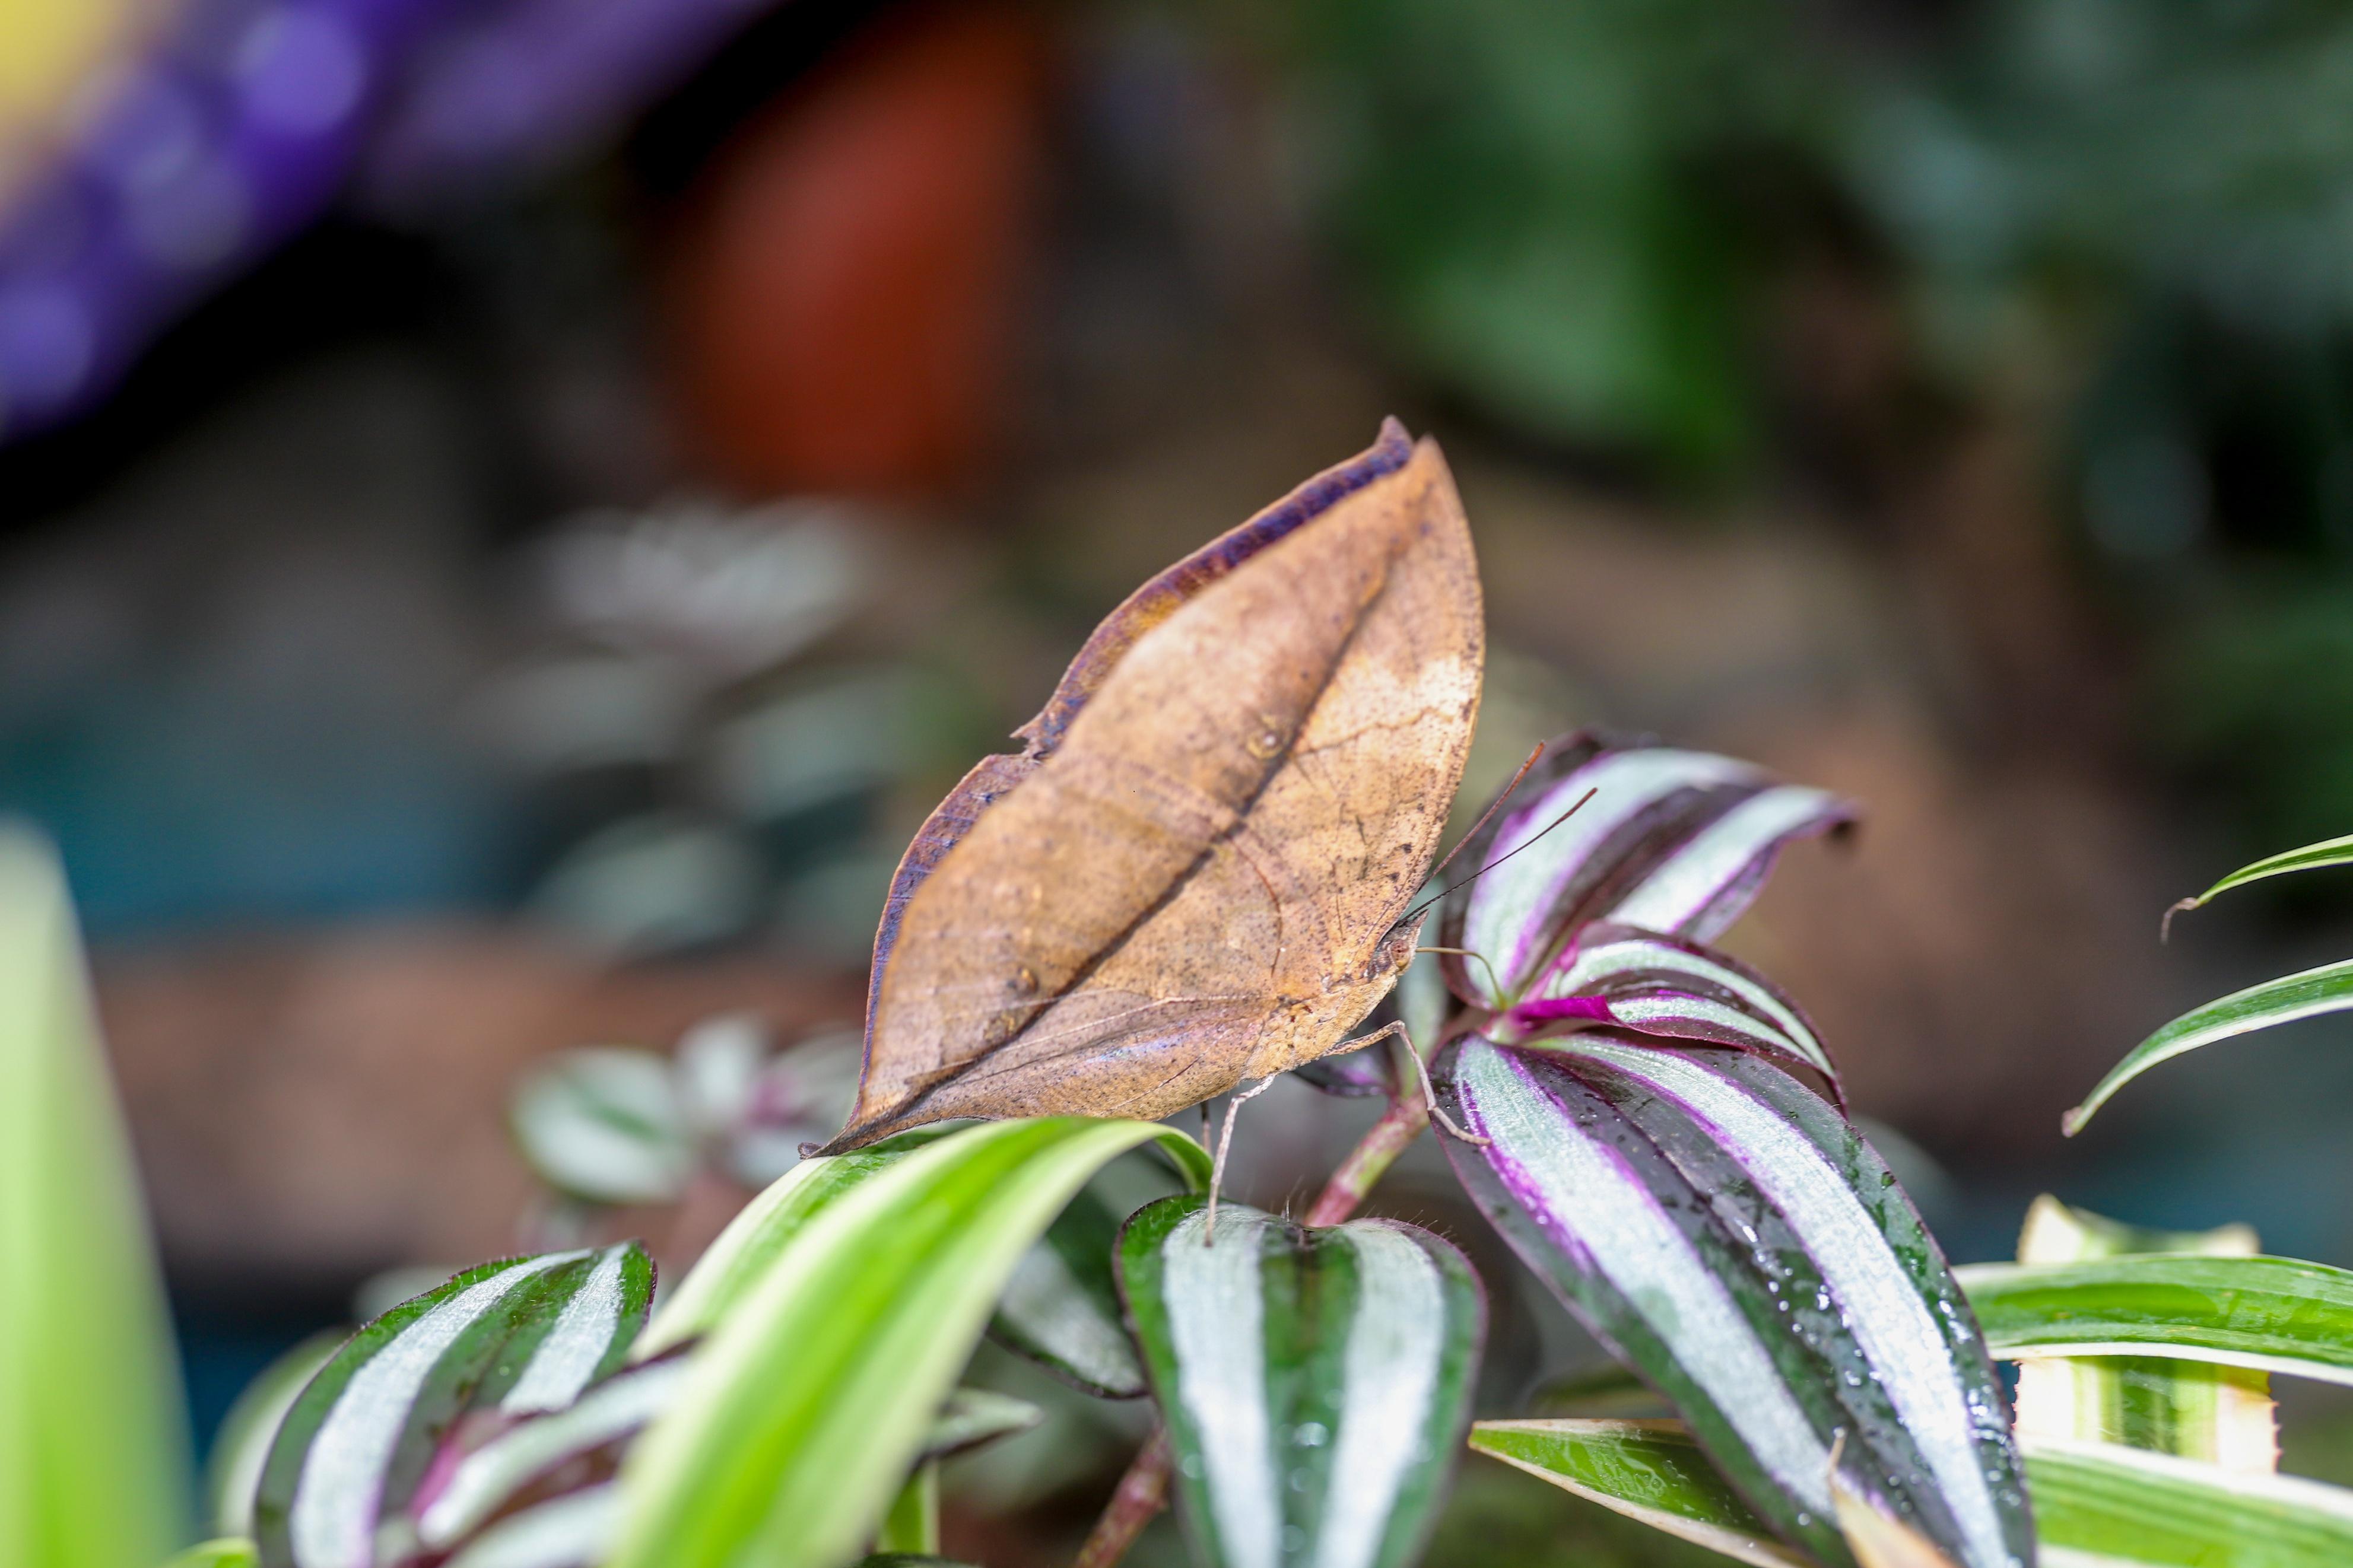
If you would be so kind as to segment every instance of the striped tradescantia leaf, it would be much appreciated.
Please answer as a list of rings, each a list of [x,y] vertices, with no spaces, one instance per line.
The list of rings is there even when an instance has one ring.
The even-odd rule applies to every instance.
[[[1470,1447],[1662,1531],[1757,1568],[1808,1568],[1808,1560],[1777,1540],[1700,1451],[1683,1424],[1670,1419],[1487,1420],[1472,1427]]]
[[[214,1528],[231,1537],[249,1534],[252,1529],[254,1499],[264,1466],[286,1413],[317,1371],[343,1345],[346,1335],[327,1330],[305,1339],[269,1364],[240,1394],[223,1419],[214,1437],[206,1477],[206,1500]]]
[[[1693,942],[1619,925],[1599,923],[1581,928],[1522,1000],[1501,1021],[1504,1030],[1532,1034],[1552,1028],[1612,1025],[1638,1034],[1738,1048],[1822,1076],[1843,1109],[1842,1091],[1835,1065],[1804,1014],[1769,981],[1731,957]]]
[[[2292,1478],[2246,1475],[2194,1461],[2114,1445],[2029,1440],[2023,1447],[2045,1568],[2331,1568],[2353,1559],[2353,1491]],[[1563,1421],[1482,1422],[1472,1431],[1471,1447],[1625,1514],[1762,1568],[1789,1568],[1805,1561],[1777,1543],[1676,1422]]]
[[[2052,1355],[2120,1355],[2186,1358],[2353,1384],[2353,1272],[2280,1258],[2149,1255],[2057,1265],[1978,1265],[1957,1270],[1995,1354],[2011,1360]]]
[[[1831,1445],[1843,1432],[1843,1473],[1966,1568],[1998,1568],[2031,1557],[2031,1524],[2000,1385],[1960,1289],[1902,1189],[1862,1138],[1812,1091],[1751,1055],[1662,1047],[1599,1031],[1520,1049],[1470,1037],[1449,1056],[1440,1089],[1451,1110],[1491,1145],[1448,1142],[1447,1152],[1472,1194],[1520,1255],[1598,1334],[1680,1409],[1708,1454],[1778,1537],[1828,1563],[1851,1560],[1832,1515]]]
[[[2200,908],[2222,893],[2250,883],[2287,873],[2353,864],[2353,836],[2345,836],[2315,843],[2263,858],[2234,870],[2200,893],[2175,903],[2165,914],[2168,926],[2173,915]]]
[[[362,1330],[312,1378],[285,1415],[263,1471],[255,1509],[257,1543],[266,1568],[371,1568],[379,1559],[379,1531],[399,1524],[442,1440],[462,1415],[518,1419],[571,1406],[593,1383],[618,1366],[646,1317],[653,1285],[652,1264],[641,1247],[625,1246],[486,1264],[395,1309]]]
[[[989,1331],[992,1338],[1086,1392],[1111,1398],[1134,1398],[1145,1393],[1145,1373],[1123,1319],[1113,1260],[1121,1217],[1092,1189],[1076,1196],[1042,1238],[1024,1255],[1004,1293]]]
[[[1465,999],[1497,1011],[1518,1001],[1568,932],[1597,920],[1707,941],[1723,931],[1748,906],[1784,845],[1852,823],[1853,808],[1821,791],[1777,784],[1758,769],[1726,757],[1585,733],[1559,742],[1523,783],[1521,794],[1465,845],[1466,864],[1493,868],[1448,896],[1441,920],[1442,945],[1481,954],[1484,962],[1449,955],[1444,965],[1449,984]]]
[[[1204,1179],[1208,1157],[1183,1135],[1149,1123],[1060,1117],[987,1123],[958,1130],[895,1161],[818,1210],[742,1284],[693,1357],[679,1403],[637,1442],[622,1469],[623,1515],[607,1568],[718,1568],[755,1560],[767,1568],[833,1568],[868,1541],[922,1448],[935,1415],[1022,1254],[1084,1184],[1116,1156],[1157,1139]],[[806,1179],[834,1162],[809,1160],[784,1180]]]
[[[1174,1451],[1180,1514],[1199,1561],[1223,1568],[1395,1568],[1415,1558],[1464,1426],[1484,1325],[1484,1298],[1466,1262],[1450,1244],[1398,1221],[1364,1220],[1312,1231],[1242,1205],[1221,1205],[1213,1246],[1206,1244],[1205,1199],[1183,1195],[1149,1205],[1129,1220],[1120,1241],[1121,1280]]]
[[[2063,1133],[2073,1136],[2117,1090],[2158,1064],[2219,1041],[2304,1018],[2353,1008],[2353,959],[2268,981],[2211,1002],[2166,1024],[2129,1052],[2063,1121]]]

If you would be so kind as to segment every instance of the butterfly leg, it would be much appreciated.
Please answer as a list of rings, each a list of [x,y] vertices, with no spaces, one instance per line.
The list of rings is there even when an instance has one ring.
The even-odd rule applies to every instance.
[[[1250,1089],[1234,1095],[1229,1100],[1224,1123],[1213,1161],[1207,1217],[1204,1226],[1204,1246],[1213,1244],[1217,1204],[1232,1140],[1236,1117],[1241,1104],[1264,1092],[1276,1079],[1277,1075],[1269,1075]]]
[[[1447,1132],[1462,1142],[1479,1146],[1489,1146],[1493,1140],[1471,1132],[1460,1126],[1439,1104],[1425,1060],[1402,1021],[1393,1021],[1369,1035],[1344,1043],[1340,1050],[1352,1050],[1374,1045],[1393,1035],[1402,1043],[1416,1069],[1421,1089],[1431,1116]]]

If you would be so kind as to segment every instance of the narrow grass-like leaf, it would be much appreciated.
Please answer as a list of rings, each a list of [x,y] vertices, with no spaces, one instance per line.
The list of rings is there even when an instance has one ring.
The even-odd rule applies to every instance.
[[[169,1559],[162,1568],[258,1568],[259,1560],[254,1544],[249,1539],[232,1536],[210,1540],[188,1548]]]
[[[832,1568],[869,1538],[921,1448],[936,1413],[1021,1255],[1093,1173],[1121,1153],[1155,1139],[1186,1150],[1188,1164],[1207,1159],[1183,1136],[1145,1122],[1048,1118],[970,1126],[903,1157],[826,1205],[768,1257],[691,1360],[692,1373],[678,1405],[640,1438],[622,1470],[627,1509],[608,1568],[720,1568],[756,1560],[765,1568]],[[810,1160],[784,1180],[829,1163]]]
[[[2120,1088],[2160,1063],[2219,1041],[2311,1016],[2353,1009],[2353,959],[2268,981],[2212,1001],[2168,1023],[2133,1048],[2063,1121],[2063,1132],[2073,1137]]]
[[[376,1561],[379,1531],[411,1502],[444,1436],[469,1411],[517,1419],[571,1406],[592,1383],[618,1367],[646,1317],[653,1285],[652,1265],[641,1247],[629,1245],[481,1265],[391,1310],[362,1330],[311,1378],[282,1420],[262,1475],[255,1509],[257,1543],[268,1568],[369,1568]]]
[[[0,826],[0,1563],[31,1568],[149,1568],[188,1537],[183,1524],[190,1467],[173,1343],[136,1178],[92,1014],[78,934],[59,868],[47,847],[24,830]]]
[[[1443,969],[1457,994],[1494,1010],[1517,1002],[1567,932],[1602,920],[1706,941],[1728,927],[1748,905],[1784,845],[1852,822],[1852,808],[1821,791],[1778,784],[1760,770],[1730,758],[1638,742],[1618,742],[1588,733],[1559,742],[1534,769],[1512,802],[1466,843],[1464,863],[1492,868],[1449,896],[1441,920],[1442,945],[1480,954],[1485,963],[1449,955]]]
[[[1908,1199],[1869,1144],[1813,1092],[1755,1057],[1629,1042],[1598,1030],[1526,1050],[1469,1037],[1442,1064],[1440,1092],[1458,1119],[1493,1142],[1483,1147],[1450,1140],[1446,1150],[1472,1195],[1522,1257],[1599,1335],[1684,1414],[1702,1446],[1778,1536],[1829,1563],[1848,1562],[1829,1489],[1831,1442],[1844,1433],[1843,1466],[1867,1479],[1895,1515],[1969,1568],[2001,1568],[2031,1552],[2031,1526],[2000,1388],[1962,1294]]]
[[[2353,1384],[2353,1271],[2284,1258],[2151,1255],[2056,1265],[1975,1265],[1957,1270],[1994,1353],[2001,1357],[2121,1355],[2187,1358]]]
[[[731,1221],[677,1286],[669,1290],[634,1350],[638,1359],[650,1359],[708,1331],[771,1271],[776,1258],[828,1205],[945,1134],[943,1129],[922,1129],[845,1155],[800,1163],[765,1189]]]
[[[2198,895],[2179,900],[2166,912],[2168,924],[2174,914],[2198,909],[2224,892],[2250,883],[2287,873],[2353,864],[2353,834],[2322,841],[2263,858],[2232,872]]]
[[[1416,1226],[1378,1219],[1309,1230],[1242,1205],[1221,1205],[1213,1245],[1207,1244],[1205,1199],[1182,1195],[1148,1205],[1130,1220],[1120,1239],[1121,1280],[1175,1453],[1179,1511],[1200,1562],[1220,1568],[1393,1568],[1414,1561],[1464,1426],[1483,1329],[1484,1299],[1467,1264],[1451,1246]]]
[[[1470,1447],[1665,1532],[1757,1568],[1808,1568],[1808,1560],[1777,1540],[1699,1450],[1682,1423],[1671,1420],[1586,1419],[1483,1421],[1472,1427]]]
[[[2243,1469],[2272,1472],[2278,1463],[2276,1411],[2266,1370],[2172,1356],[2044,1353],[2021,1358],[2014,1394],[2015,1430],[2022,1436],[2119,1442]],[[2182,1253],[2242,1260],[2260,1251],[2256,1232],[2242,1223],[2198,1233],[2149,1230],[2073,1209],[2045,1193],[2030,1206],[2018,1247],[2018,1263],[2032,1266],[2078,1265],[2151,1253]],[[2076,1307],[2062,1304],[2057,1311],[2072,1321]]]
[[[2353,1492],[2301,1479],[2239,1474],[2207,1464],[2114,1445],[2029,1440],[2023,1447],[2045,1568],[2337,1568],[2353,1559]],[[1780,1568],[1804,1561],[1768,1539],[1761,1524],[1675,1422],[1566,1421],[1486,1422],[1474,1426],[1470,1446],[1599,1502],[1761,1568]]]
[[[1056,1220],[1044,1237],[1023,1256],[998,1305],[989,1336],[1085,1391],[1112,1398],[1133,1398],[1145,1393],[1145,1373],[1123,1319],[1113,1260],[1121,1217],[1091,1191],[1081,1193]]]
[[[2353,1561],[2353,1491],[2298,1478],[2243,1472],[2118,1445],[2028,1440],[2023,1448],[2047,1560],[2052,1565],[2119,1563],[2176,1568],[2340,1568]]]
[[[310,1336],[277,1358],[241,1392],[214,1436],[206,1480],[206,1504],[214,1527],[230,1537],[248,1534],[252,1528],[254,1500],[262,1469],[283,1417],[310,1379],[345,1342],[345,1333],[330,1330]]]
[[[1533,1033],[1550,1027],[1613,1025],[1633,1033],[1743,1049],[1821,1076],[1843,1106],[1842,1091],[1835,1065],[1803,1013],[1770,982],[1736,959],[1695,942],[1624,926],[1599,923],[1582,928],[1505,1019],[1506,1026]]]

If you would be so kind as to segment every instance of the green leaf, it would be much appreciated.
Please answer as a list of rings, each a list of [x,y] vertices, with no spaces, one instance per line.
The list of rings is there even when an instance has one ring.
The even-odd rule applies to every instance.
[[[1128,1222],[1120,1243],[1121,1279],[1172,1446],[1179,1510],[1199,1561],[1220,1567],[1314,1563],[1320,1568],[1392,1568],[1412,1562],[1426,1533],[1467,1414],[1483,1328],[1484,1297],[1461,1253],[1426,1230],[1385,1219],[1307,1230],[1243,1205],[1221,1205],[1213,1246],[1207,1244],[1206,1199],[1181,1195],[1146,1206]]]
[[[842,1156],[803,1161],[764,1190],[732,1220],[678,1285],[664,1293],[660,1307],[636,1345],[635,1357],[647,1360],[707,1332],[772,1271],[776,1259],[818,1216],[838,1200],[945,1134],[944,1130],[927,1127]]]
[[[2126,1257],[2072,1264],[1968,1266],[1957,1270],[1994,1353],[2013,1360],[2042,1355],[2122,1355],[2187,1358],[2353,1384],[2353,1272],[2312,1263],[2268,1257],[2237,1258],[2177,1254]]]
[[[258,1568],[259,1561],[253,1542],[248,1538],[230,1536],[207,1541],[189,1548],[168,1560],[162,1568]]]
[[[2016,1431],[2033,1436],[2117,1442],[2243,1468],[2270,1471],[2277,1466],[2276,1418],[2266,1370],[2184,1358],[2176,1348],[2183,1335],[2168,1333],[2159,1356],[2073,1352],[2057,1343],[2022,1357],[2015,1393]],[[2260,1250],[2253,1227],[2238,1224],[2199,1234],[2147,1230],[2068,1207],[2046,1193],[2034,1200],[2021,1235],[2018,1262],[2035,1267],[2076,1266],[2150,1254],[2187,1254],[2243,1261]],[[2042,1331],[2098,1331],[2084,1315],[2096,1316],[2108,1303],[2096,1289],[2091,1301],[2062,1289],[2060,1300],[2042,1303]],[[2137,1306],[2164,1314],[2211,1305],[2203,1296],[2167,1307],[2142,1300]]]
[[[516,1091],[510,1120],[521,1153],[543,1180],[561,1191],[589,1201],[614,1204],[656,1204],[675,1201],[685,1190],[698,1163],[698,1148],[680,1099],[670,1059],[648,1051],[619,1047],[591,1047],[563,1051],[532,1074]]]
[[[2296,1478],[2229,1470],[2217,1466],[2115,1445],[2030,1440],[2023,1446],[2042,1544],[2099,1559],[2179,1568],[2337,1568],[2353,1560],[2353,1491]]]
[[[2173,914],[2200,908],[2221,893],[2255,881],[2287,873],[2353,864],[2353,834],[2315,843],[2259,859],[2225,876],[2201,893],[2177,902],[2166,912],[2168,924]]]
[[[621,1508],[617,1486],[608,1483],[565,1493],[500,1519],[447,1561],[441,1568],[587,1568],[601,1561]]]
[[[936,1461],[928,1458],[919,1463],[887,1511],[873,1542],[881,1553],[931,1553],[938,1548],[939,1472]]]
[[[368,1568],[377,1559],[380,1531],[402,1520],[446,1435],[469,1413],[514,1419],[570,1408],[591,1384],[617,1368],[646,1317],[653,1283],[651,1262],[640,1247],[628,1243],[596,1252],[575,1252],[483,1264],[385,1314],[354,1335],[306,1385],[284,1417],[264,1468],[255,1507],[257,1542],[266,1568]]]
[[[2114,1445],[2030,1440],[2023,1448],[2043,1560],[2049,1568],[2090,1563],[2168,1568],[2337,1568],[2353,1558],[2353,1491],[2295,1478],[2232,1472],[2216,1466]],[[1787,1568],[1804,1562],[1780,1546],[1673,1422],[1566,1421],[1482,1422],[1473,1428],[1471,1447],[1658,1528],[1764,1568]]]
[[[1778,1541],[1707,1460],[1681,1423],[1671,1420],[1586,1419],[1484,1421],[1472,1426],[1470,1447],[1655,1528],[1758,1568],[1806,1568],[1809,1561]]]
[[[263,1468],[284,1416],[309,1380],[348,1338],[343,1332],[326,1331],[308,1337],[273,1361],[240,1393],[214,1436],[206,1480],[206,1500],[214,1528],[234,1536],[251,1532],[254,1500]]]
[[[1049,1118],[982,1124],[954,1132],[891,1163],[830,1200],[752,1265],[761,1237],[740,1242],[720,1263],[736,1283],[704,1299],[723,1301],[678,1405],[642,1436],[623,1469],[624,1521],[608,1568],[720,1568],[756,1560],[765,1568],[833,1568],[869,1539],[899,1487],[1019,1258],[1085,1182],[1116,1155],[1157,1138],[1203,1175],[1208,1157],[1180,1133],[1143,1122]],[[782,1182],[818,1182],[833,1162],[811,1160]]]
[[[0,826],[0,1563],[29,1568],[149,1568],[185,1538],[184,1503],[193,1493],[179,1375],[136,1176],[92,1014],[80,944],[60,871],[48,847],[23,829]]]
[[[1121,1216],[1091,1190],[1076,1196],[1040,1241],[1026,1252],[1005,1292],[989,1330],[990,1337],[1086,1392],[1111,1398],[1133,1398],[1145,1393],[1145,1373],[1124,1321],[1113,1262]]]
[[[2063,1118],[2063,1131],[2071,1137],[2080,1131],[2096,1110],[2123,1086],[2161,1062],[2227,1038],[2308,1017],[2353,1008],[2353,959],[2268,981],[2211,1002],[2168,1023],[2138,1045],[2104,1078],[2085,1100]]]
[[[965,1453],[997,1439],[1036,1427],[1044,1418],[1045,1411],[1030,1402],[981,1387],[962,1387],[953,1391],[937,1414],[922,1449],[924,1460],[941,1458]]]

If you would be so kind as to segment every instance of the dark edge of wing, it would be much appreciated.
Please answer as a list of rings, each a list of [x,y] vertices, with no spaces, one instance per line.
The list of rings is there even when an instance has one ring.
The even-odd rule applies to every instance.
[[[1407,466],[1414,452],[1413,440],[1396,418],[1386,419],[1373,447],[1306,481],[1282,499],[1143,584],[1101,624],[1071,663],[1046,707],[1014,734],[1026,743],[1023,752],[984,756],[919,828],[893,875],[878,930],[871,968],[865,1034],[867,1058],[871,1061],[874,1004],[908,904],[926,879],[987,808],[1019,784],[1060,743],[1069,726],[1127,650],[1190,597],[1345,498]]]

